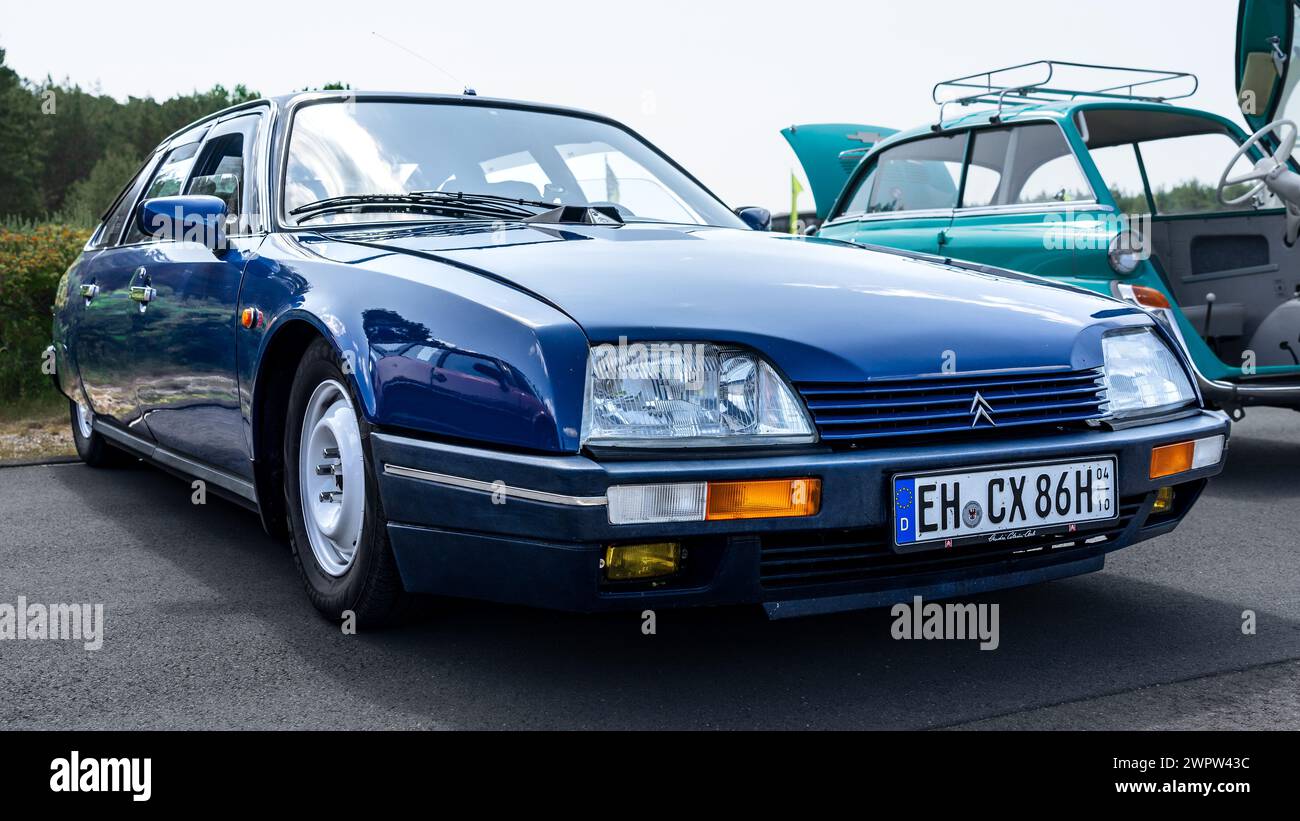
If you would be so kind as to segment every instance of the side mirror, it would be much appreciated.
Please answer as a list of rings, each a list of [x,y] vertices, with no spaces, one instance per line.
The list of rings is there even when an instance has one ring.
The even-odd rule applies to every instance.
[[[770,231],[772,222],[771,213],[768,209],[755,206],[737,208],[735,212],[751,229],[758,231]]]
[[[192,195],[188,196],[171,196],[148,199],[141,203],[137,216],[138,226],[144,234],[163,240],[197,242],[219,253],[226,249],[225,225],[228,211],[226,202],[220,198],[208,195]]]

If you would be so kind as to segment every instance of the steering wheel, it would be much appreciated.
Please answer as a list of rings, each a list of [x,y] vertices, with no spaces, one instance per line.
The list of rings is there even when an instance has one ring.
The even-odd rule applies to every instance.
[[[1266,186],[1266,180],[1285,169],[1297,141],[1297,126],[1292,120],[1278,120],[1264,126],[1243,143],[1230,160],[1218,184],[1217,197],[1222,205],[1233,206],[1243,204],[1262,192]],[[1257,147],[1265,135],[1278,132],[1279,145],[1272,155],[1264,155],[1250,171],[1232,178],[1228,176],[1235,164],[1251,150]],[[1252,181],[1257,181],[1246,193],[1231,199],[1225,197],[1226,188]],[[1285,134],[1280,133],[1285,128]]]

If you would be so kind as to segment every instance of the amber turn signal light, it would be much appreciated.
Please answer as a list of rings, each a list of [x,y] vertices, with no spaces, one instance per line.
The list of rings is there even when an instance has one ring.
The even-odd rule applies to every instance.
[[[820,509],[821,483],[819,479],[801,478],[796,479],[714,482],[708,482],[706,520],[727,520],[760,518],[799,517],[815,515]]]
[[[1133,296],[1140,305],[1150,308],[1158,308],[1167,309],[1171,307],[1168,299],[1161,291],[1147,286],[1133,285],[1132,290]]]
[[[1152,450],[1149,475],[1152,480],[1184,472],[1192,469],[1195,450],[1195,443],[1191,441],[1157,447]]]

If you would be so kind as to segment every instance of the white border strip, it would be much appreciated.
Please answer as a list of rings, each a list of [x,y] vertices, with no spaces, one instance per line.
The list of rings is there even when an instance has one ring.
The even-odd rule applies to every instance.
[[[385,474],[426,481],[449,487],[493,493],[502,492],[508,497],[579,507],[597,507],[606,506],[608,502],[606,496],[573,496],[515,487],[498,482],[489,482],[428,471],[385,463],[383,467]]]

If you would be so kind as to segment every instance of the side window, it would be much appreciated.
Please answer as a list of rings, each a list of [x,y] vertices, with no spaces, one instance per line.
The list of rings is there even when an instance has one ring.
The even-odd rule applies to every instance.
[[[1008,151],[1009,179],[1007,183],[1008,201],[1012,204],[1035,204],[1094,200],[1094,196],[1059,126],[1047,123],[1013,128]]]
[[[152,164],[152,157],[139,171],[135,177],[128,183],[96,232],[91,244],[95,248],[109,247],[117,243],[138,199],[140,192],[149,176],[148,171]]]
[[[1150,211],[1145,192],[1145,187],[1132,143],[1091,149],[1090,155],[1101,177],[1121,212],[1127,214],[1145,214]]]
[[[874,166],[860,182],[857,188],[842,212],[842,216],[856,216],[866,213],[868,207],[876,173]]]
[[[888,213],[920,210],[953,208],[956,204],[965,143],[965,134],[915,140],[884,151],[877,160],[873,184],[867,208],[867,213]]]
[[[226,203],[230,217],[237,218],[242,209],[241,202],[244,175],[243,148],[243,135],[238,133],[219,136],[208,141],[193,168],[193,172],[185,188],[186,195],[205,195],[218,197]]]
[[[1054,124],[1046,123],[975,132],[962,207],[1043,204],[1093,200],[1094,196],[1060,128]]]
[[[972,135],[973,143],[961,205],[965,207],[979,207],[1006,204],[999,197],[1011,136],[1010,129],[977,131]]]
[[[227,234],[234,235],[258,229],[257,214],[245,214],[245,207],[255,211],[255,192],[249,190],[254,183],[250,176],[253,165],[251,155],[261,117],[256,115],[246,115],[221,123],[214,127],[203,144],[185,187],[185,194],[215,196],[223,200],[227,207]]]
[[[166,155],[151,179],[141,199],[179,195],[194,161],[199,145],[195,142],[173,148]],[[149,238],[140,228],[135,219],[131,218],[132,212],[128,216],[129,228],[124,242],[128,244],[143,242]]]

